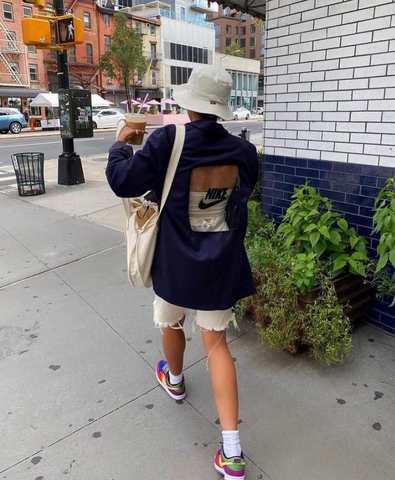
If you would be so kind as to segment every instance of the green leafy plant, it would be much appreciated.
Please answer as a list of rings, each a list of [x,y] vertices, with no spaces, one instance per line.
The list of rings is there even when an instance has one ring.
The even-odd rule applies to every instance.
[[[261,215],[259,202],[248,202],[249,222],[245,243],[257,290],[256,294],[240,301],[236,307],[236,317],[239,321],[247,311],[252,314],[256,323],[259,339],[271,348],[296,353],[302,345],[307,346],[314,358],[327,365],[332,365],[343,362],[350,352],[351,346],[350,322],[343,310],[344,306],[339,304],[331,278],[325,271],[325,262],[316,260],[316,252],[300,253],[298,242],[285,242],[284,234],[267,218]],[[300,293],[310,291],[316,284],[322,288],[313,302],[302,307],[298,300]]]
[[[354,228],[350,228],[346,220],[338,213],[333,211],[331,202],[326,198],[318,194],[315,188],[311,187],[307,183],[296,188],[289,207],[278,230],[284,234],[286,246],[296,245],[298,253],[305,255],[307,257],[300,257],[295,272],[300,290],[307,293],[317,284],[315,276],[310,274],[316,270],[325,266],[329,275],[334,278],[346,272],[365,276],[365,263],[368,259],[366,247],[366,240],[362,237],[357,235]]]
[[[341,363],[349,356],[352,348],[352,340],[350,323],[347,317],[344,313],[343,307],[339,305],[334,287],[330,279],[323,277],[321,283],[321,292],[317,299],[312,304],[307,305],[305,313],[302,317],[303,342],[310,346],[314,358],[329,366]]]
[[[375,213],[373,217],[373,234],[379,233],[379,244],[377,248],[377,253],[379,257],[374,274],[373,281],[377,286],[379,299],[386,295],[393,296],[390,307],[395,305],[395,273],[390,274],[389,267],[395,268],[395,178],[389,178],[384,186],[380,191],[376,199],[375,206]]]

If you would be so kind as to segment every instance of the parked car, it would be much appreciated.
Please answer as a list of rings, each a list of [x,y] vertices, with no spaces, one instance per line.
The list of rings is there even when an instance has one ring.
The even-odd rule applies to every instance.
[[[98,111],[92,111],[93,116],[92,121],[94,129],[101,128],[116,128],[118,120],[125,118],[124,114],[117,109],[113,108],[105,109]]]
[[[14,134],[20,133],[22,129],[27,127],[27,123],[22,113],[21,113],[15,109],[7,108],[0,108],[0,134],[6,134],[10,131]]]
[[[249,110],[248,110],[244,107],[238,107],[240,108],[236,108],[233,113],[234,115],[233,119],[235,120],[242,119],[248,120],[250,118],[251,114]]]
[[[259,115],[263,115],[264,113],[264,109],[263,107],[259,107],[256,109],[256,113]]]

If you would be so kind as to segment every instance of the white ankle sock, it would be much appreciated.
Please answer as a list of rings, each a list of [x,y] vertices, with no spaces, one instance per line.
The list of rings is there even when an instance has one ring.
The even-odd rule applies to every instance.
[[[182,373],[178,375],[174,375],[169,371],[169,378],[170,384],[174,385],[178,385],[182,381],[183,377],[183,374]]]
[[[241,456],[241,449],[239,437],[239,430],[222,430],[223,443],[223,447],[225,455],[228,458],[235,456]]]

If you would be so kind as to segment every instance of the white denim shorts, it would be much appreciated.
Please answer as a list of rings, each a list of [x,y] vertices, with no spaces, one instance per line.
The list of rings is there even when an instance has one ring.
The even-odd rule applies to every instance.
[[[169,303],[160,297],[156,295],[153,305],[154,315],[154,323],[157,328],[164,328],[169,327],[178,328],[182,328],[179,324],[183,317],[188,315],[189,311],[187,308],[174,305]],[[223,331],[231,324],[237,329],[233,308],[230,308],[226,310],[219,310],[209,311],[195,310],[196,313],[193,326],[197,325],[203,330],[208,331],[212,330],[219,331]]]

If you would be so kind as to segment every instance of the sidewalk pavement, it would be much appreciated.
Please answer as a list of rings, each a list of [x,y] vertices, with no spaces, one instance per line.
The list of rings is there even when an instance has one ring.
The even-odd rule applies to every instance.
[[[107,185],[104,175],[105,158],[83,158],[86,184],[67,187],[56,185],[57,161],[45,161],[47,194],[35,197],[18,197],[15,188],[0,192],[0,386],[0,466],[1,480],[58,480],[65,478],[80,480],[214,480],[219,478],[213,468],[212,461],[221,433],[213,401],[205,357],[199,334],[188,325],[185,370],[188,393],[186,400],[177,403],[171,400],[157,384],[154,369],[159,358],[161,334],[152,324],[152,290],[135,289],[127,282],[122,207]],[[271,351],[258,342],[254,325],[246,319],[239,330],[230,331],[229,339],[239,375],[241,438],[248,466],[246,480],[393,480],[395,468],[395,387],[392,379],[395,375],[395,339],[366,325],[359,326],[355,331],[353,355],[344,365],[332,368],[323,367],[306,354],[297,356]]]

